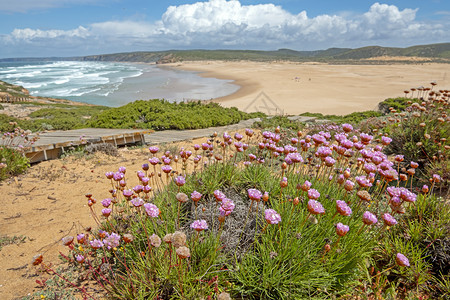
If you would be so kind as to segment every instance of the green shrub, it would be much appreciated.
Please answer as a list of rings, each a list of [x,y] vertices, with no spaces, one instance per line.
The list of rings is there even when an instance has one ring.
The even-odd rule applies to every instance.
[[[110,109],[93,117],[88,124],[92,127],[105,128],[137,128],[158,130],[175,129],[195,129],[227,125],[236,123],[244,119],[247,119],[263,115],[259,113],[250,114],[242,112],[235,108],[223,108],[219,104],[213,103],[204,104],[202,101],[183,103],[173,103],[163,100],[154,99],[146,101],[141,100],[130,103],[122,107]]]
[[[448,135],[450,131],[450,122],[444,116],[448,111],[446,104],[435,101],[427,101],[424,107],[416,103],[408,108],[408,112],[398,113],[389,116],[387,125],[383,129],[384,133],[390,137],[393,141],[383,150],[388,154],[403,154],[406,162],[414,161],[420,163],[420,171],[430,163],[439,159],[444,161],[448,159],[448,150],[445,148],[448,147]]]
[[[398,97],[396,98],[390,98],[386,99],[378,104],[378,110],[384,114],[389,114],[390,112],[390,108],[391,108],[395,109],[398,113],[404,111],[407,107],[411,105],[411,103],[421,103],[420,99],[414,98]]]
[[[299,122],[297,121],[291,120],[284,116],[275,116],[269,118],[265,117],[261,118],[261,121],[254,122],[253,127],[261,129],[266,129],[273,130],[278,126],[285,129],[289,129],[297,131],[302,129],[303,125]]]
[[[432,297],[437,299],[448,294],[450,290],[444,286],[436,289],[433,285],[438,285],[440,278],[444,275],[448,276],[450,261],[450,247],[448,249],[450,232],[450,208],[448,202],[433,195],[422,195],[417,196],[417,200],[414,206],[408,206],[403,217],[403,221],[389,231],[385,231],[380,240],[382,246],[379,252],[374,256],[376,263],[385,267],[389,267],[390,258],[398,251],[408,254],[415,263],[410,268],[401,270],[401,272],[394,270],[388,273],[386,278],[398,288],[411,292],[398,296],[402,298],[408,298],[417,294],[419,289],[432,295]],[[432,282],[431,286],[426,282]]]
[[[3,146],[0,146],[0,180],[3,180],[11,176],[15,176],[20,174],[26,171],[29,166],[29,160],[25,157],[23,153],[15,149]]]
[[[300,116],[317,117],[315,118],[328,120],[337,124],[339,124],[348,123],[356,125],[365,120],[369,118],[380,117],[384,114],[377,111],[364,111],[362,112],[356,112],[348,114],[343,116],[333,115],[324,115],[320,113],[310,113],[308,112],[300,114]]]

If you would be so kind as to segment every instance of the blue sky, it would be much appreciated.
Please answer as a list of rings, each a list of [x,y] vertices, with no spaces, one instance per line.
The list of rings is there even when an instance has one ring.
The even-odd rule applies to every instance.
[[[250,49],[272,50],[282,48],[289,48],[297,50],[313,50],[334,47],[357,47],[375,45],[401,47],[419,44],[450,42],[450,0],[402,0],[381,2],[361,0],[344,1],[334,0],[321,1],[301,0],[170,0],[166,1],[140,0],[0,0],[0,58],[13,57],[70,56],[136,51],[152,51],[172,49]]]

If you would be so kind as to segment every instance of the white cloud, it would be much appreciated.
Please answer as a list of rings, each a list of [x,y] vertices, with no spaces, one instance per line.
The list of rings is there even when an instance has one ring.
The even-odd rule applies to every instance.
[[[11,34],[11,38],[18,41],[22,40],[23,41],[31,41],[37,39],[46,39],[69,38],[74,38],[72,37],[81,38],[88,38],[90,34],[87,28],[80,26],[76,29],[66,31],[62,30],[45,30],[47,31],[40,30],[36,30],[28,28],[24,29],[15,29]]]
[[[105,0],[15,0],[13,1],[1,1],[0,6],[0,11],[7,12],[16,12],[23,13],[34,10],[38,10],[59,7],[72,4],[80,5],[81,4],[95,4]]]
[[[365,14],[357,15],[320,15],[310,19],[305,11],[295,15],[274,4],[242,5],[238,0],[209,0],[211,1],[168,7],[159,21],[153,23],[130,20],[97,23],[67,31],[55,30],[16,29],[2,40],[15,45],[36,43],[53,45],[71,45],[72,53],[56,53],[56,55],[79,55],[125,51],[159,50],[177,48],[226,48],[271,49],[286,47],[303,50],[333,47],[355,47],[377,44],[381,45],[402,46],[414,44],[450,41],[449,24],[436,24],[416,21],[417,9],[408,8],[401,10],[393,5],[374,3]]]

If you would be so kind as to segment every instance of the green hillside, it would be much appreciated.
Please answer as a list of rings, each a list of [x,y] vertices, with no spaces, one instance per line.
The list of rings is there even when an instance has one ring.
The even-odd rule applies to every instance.
[[[282,60],[287,61],[315,61],[335,63],[354,63],[362,59],[374,58],[382,56],[405,56],[409,57],[413,56],[430,58],[434,61],[441,62],[449,62],[450,58],[450,43],[421,45],[404,48],[385,47],[377,46],[371,46],[353,49],[347,48],[330,48],[325,50],[303,51],[299,51],[288,49],[282,49],[271,51],[249,50],[179,50],[130,52],[85,56],[80,57],[50,58],[18,58],[0,59],[0,62],[5,61],[24,61],[28,60],[33,61],[44,60],[53,61],[60,60],[105,61],[128,62],[159,63],[166,63],[186,61],[213,60],[226,60],[230,61],[237,60],[266,61]]]
[[[406,48],[394,48],[390,47],[370,46],[361,48],[353,49],[333,55],[333,59],[361,59],[372,58],[382,56],[403,56],[412,57],[410,56],[433,58],[441,58],[450,59],[450,43],[445,43],[441,44],[435,44],[415,46],[410,47]]]
[[[414,56],[438,59],[450,59],[450,43],[443,43],[441,44],[435,44],[414,46],[405,48],[400,48],[373,46],[364,47],[355,49],[343,48],[330,48],[326,50],[304,51],[299,51],[288,49],[281,49],[274,51],[242,50],[174,50],[155,52],[134,52],[87,56],[73,59],[91,61],[114,61],[141,62],[152,63],[150,62],[164,63],[186,61],[211,60],[240,60],[263,61],[283,60],[290,61],[330,61],[357,60],[385,56]]]

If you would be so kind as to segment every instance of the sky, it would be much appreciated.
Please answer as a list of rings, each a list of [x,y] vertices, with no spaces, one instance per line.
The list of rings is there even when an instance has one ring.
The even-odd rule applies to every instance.
[[[0,0],[0,58],[24,57],[79,56],[138,51],[154,51],[180,49],[238,49],[271,50],[286,48],[297,50],[319,50],[333,47],[354,48],[374,45],[396,47],[404,47],[422,44],[450,42],[450,0],[400,0],[381,2],[359,0],[170,0]]]

